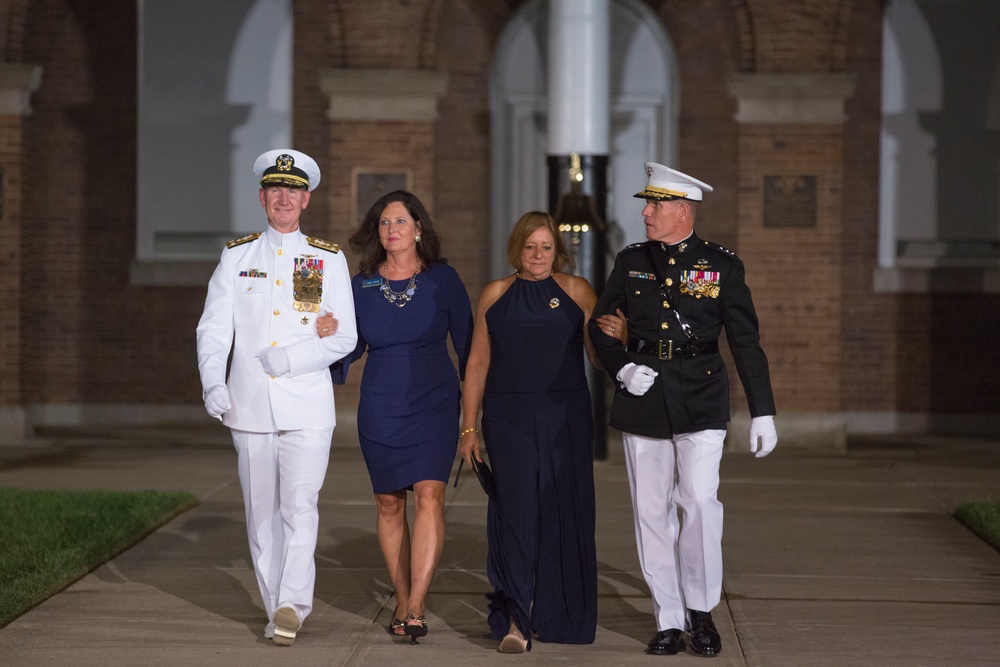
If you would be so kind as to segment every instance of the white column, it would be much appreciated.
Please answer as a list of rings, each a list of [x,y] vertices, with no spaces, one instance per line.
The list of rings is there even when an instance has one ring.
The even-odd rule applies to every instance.
[[[549,0],[548,111],[548,155],[567,155],[574,153],[589,155],[610,155],[610,99],[609,80],[610,58],[610,0]]]

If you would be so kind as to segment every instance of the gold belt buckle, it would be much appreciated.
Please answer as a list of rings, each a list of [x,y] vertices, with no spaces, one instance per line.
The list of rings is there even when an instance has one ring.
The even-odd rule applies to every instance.
[[[671,340],[667,341],[667,345],[665,355],[664,352],[664,348],[663,341],[658,341],[658,353],[657,355],[659,360],[672,360],[672,349],[673,341]]]

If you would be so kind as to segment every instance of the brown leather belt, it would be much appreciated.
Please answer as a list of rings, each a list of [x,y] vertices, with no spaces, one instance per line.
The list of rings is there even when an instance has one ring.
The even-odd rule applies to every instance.
[[[670,360],[676,358],[690,359],[700,354],[719,352],[718,341],[711,341],[703,343],[698,343],[687,341],[677,341],[669,340],[665,341],[655,340],[631,339],[626,346],[626,351],[651,356],[661,360]]]

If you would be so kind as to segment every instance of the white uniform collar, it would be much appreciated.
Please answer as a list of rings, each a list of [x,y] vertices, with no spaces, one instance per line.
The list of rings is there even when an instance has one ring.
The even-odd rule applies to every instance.
[[[286,234],[282,234],[269,225],[265,232],[265,238],[270,247],[275,248],[279,248],[299,245],[301,239],[303,235],[299,229]]]

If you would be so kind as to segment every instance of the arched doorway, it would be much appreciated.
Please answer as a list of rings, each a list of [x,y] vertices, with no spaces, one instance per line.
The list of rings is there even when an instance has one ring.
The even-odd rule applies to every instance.
[[[886,8],[883,35],[883,117],[881,146],[879,267],[885,269],[997,268],[1000,264],[1000,52],[991,27],[1000,17],[1000,5],[990,0],[972,0],[954,5],[924,0],[898,0]]]
[[[672,43],[654,14],[638,0],[613,0],[611,10],[611,147],[608,199],[611,251],[646,238],[636,200],[631,196],[645,185],[642,163],[649,160],[675,164],[678,88],[677,62]],[[546,140],[547,4],[544,0],[530,0],[514,16],[501,34],[493,61],[490,88],[491,128],[491,163],[490,278],[497,278],[507,273],[506,240],[514,221],[527,210],[545,210],[547,206]]]

